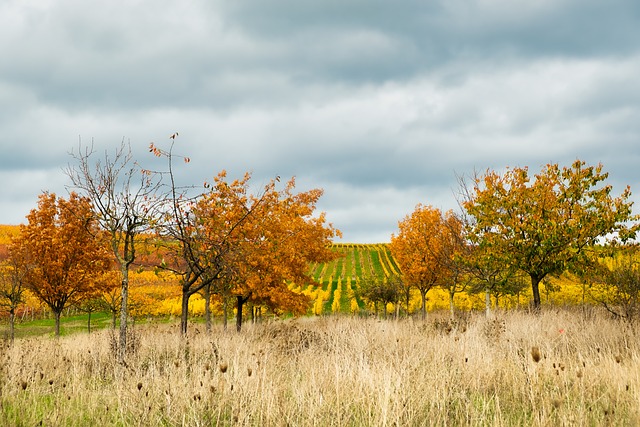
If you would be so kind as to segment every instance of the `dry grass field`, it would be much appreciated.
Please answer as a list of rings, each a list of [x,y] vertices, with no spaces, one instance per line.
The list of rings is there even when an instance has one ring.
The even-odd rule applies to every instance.
[[[398,321],[341,317],[308,318],[250,325],[241,334],[217,329],[211,336],[193,329],[188,339],[182,340],[175,325],[147,325],[135,327],[136,347],[125,368],[114,363],[109,330],[57,338],[24,338],[2,347],[0,381],[0,425],[31,426],[182,426],[240,425],[245,426],[563,426],[640,425],[640,348],[638,332],[622,324],[593,314],[586,318],[578,312],[552,310],[536,315],[520,312],[499,313],[489,320],[478,314],[453,322],[434,314],[425,322],[407,319]]]

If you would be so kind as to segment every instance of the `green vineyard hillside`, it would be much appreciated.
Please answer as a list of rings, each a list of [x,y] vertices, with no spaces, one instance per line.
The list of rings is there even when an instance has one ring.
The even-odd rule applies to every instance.
[[[375,308],[367,306],[367,302],[360,297],[358,290],[365,280],[383,281],[392,276],[401,274],[399,268],[389,249],[389,245],[385,243],[369,244],[356,244],[345,243],[333,245],[331,249],[342,256],[328,263],[317,263],[311,266],[311,276],[320,286],[309,285],[305,287],[294,285],[289,286],[292,290],[309,296],[312,302],[308,314],[313,315],[340,314],[362,314],[372,312]],[[448,297],[444,291],[434,290],[430,294],[428,306],[431,309],[448,308]],[[419,293],[415,293],[411,298],[409,310],[413,312],[418,310],[420,305]],[[473,306],[481,308],[484,300],[476,297]],[[394,307],[390,304],[386,311],[394,311]],[[469,308],[469,301],[465,301],[465,308]]]
[[[383,280],[393,274],[399,274],[398,268],[386,244],[334,244],[331,249],[340,254],[339,258],[327,263],[315,264],[311,266],[311,275],[321,286],[310,285],[304,288],[291,284],[291,289],[309,296],[313,303],[308,313],[317,315],[335,313],[357,313],[367,309],[365,302],[359,297],[357,290],[363,278],[372,277]]]
[[[391,276],[400,274],[399,268],[386,243],[370,244],[353,244],[344,243],[333,245],[331,249],[342,256],[328,263],[318,263],[310,266],[311,276],[320,286],[309,285],[305,287],[292,284],[291,289],[309,296],[311,302],[308,315],[349,314],[370,313],[375,309],[359,296],[358,290],[362,282],[371,278],[383,281]],[[578,305],[590,300],[589,295],[582,284],[567,276],[551,278],[543,282],[540,287],[544,303],[554,305]],[[454,298],[455,308],[462,310],[483,310],[485,306],[485,293],[476,294],[459,291]],[[498,301],[492,301],[493,306],[508,309],[528,306],[531,296],[529,287],[525,287],[524,291],[517,295],[502,295]],[[427,295],[427,311],[449,310],[449,295],[445,289],[434,288]],[[421,302],[418,290],[413,290],[410,297],[409,313],[418,312]],[[386,308],[388,312],[393,312],[396,308],[390,304]]]

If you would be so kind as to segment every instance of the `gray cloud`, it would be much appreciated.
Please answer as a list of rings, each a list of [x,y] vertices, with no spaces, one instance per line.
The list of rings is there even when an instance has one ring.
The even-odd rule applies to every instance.
[[[276,176],[296,176],[300,190],[319,186],[326,190],[319,207],[344,234],[344,241],[385,241],[418,202],[446,209],[455,208],[456,176],[510,165],[529,166],[534,170],[549,162],[569,163],[578,158],[604,164],[616,189],[640,186],[638,172],[640,124],[640,5],[631,0],[596,1],[552,0],[529,2],[471,0],[374,2],[361,0],[310,2],[267,0],[258,2],[194,1],[86,2],[63,0],[33,4],[11,0],[0,4],[0,129],[1,223],[18,223],[35,205],[39,191],[65,192],[66,179],[61,169],[71,160],[67,153],[81,142],[94,144],[97,150],[113,150],[124,139],[130,141],[138,158],[156,167],[162,165],[148,154],[148,142],[167,144],[170,133],[181,132],[175,149],[193,160],[178,170],[184,184],[200,184],[225,168],[233,178],[252,170],[256,187]]]

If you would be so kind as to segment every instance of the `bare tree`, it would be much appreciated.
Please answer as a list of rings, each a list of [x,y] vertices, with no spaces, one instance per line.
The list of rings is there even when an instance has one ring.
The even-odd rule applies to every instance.
[[[129,269],[136,258],[137,237],[149,228],[150,223],[157,213],[157,193],[160,183],[159,175],[141,167],[133,158],[130,145],[123,141],[112,157],[106,151],[103,158],[96,158],[93,146],[83,146],[79,144],[78,151],[70,153],[76,161],[75,165],[66,167],[65,173],[71,178],[72,186],[91,200],[100,227],[106,234],[121,275],[120,326],[118,348],[118,361],[124,364],[127,344]]]

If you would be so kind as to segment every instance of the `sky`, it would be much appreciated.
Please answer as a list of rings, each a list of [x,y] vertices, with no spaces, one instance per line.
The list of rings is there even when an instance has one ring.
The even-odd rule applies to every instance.
[[[179,178],[184,185],[200,185],[224,169],[234,179],[250,171],[256,188],[279,175],[284,180],[296,176],[297,190],[324,189],[318,208],[343,235],[338,241],[358,243],[386,242],[419,203],[458,211],[459,179],[482,171],[526,166],[535,173],[548,163],[569,165],[578,158],[592,164],[602,163],[616,194],[630,184],[636,204],[640,205],[640,7],[638,0],[328,0],[318,1],[300,0],[116,0],[101,2],[78,0],[0,0],[0,224],[22,224],[44,190],[66,196],[70,182],[62,170],[74,161],[68,152],[92,144],[97,153],[112,152],[125,140],[140,163],[155,162],[148,151],[149,143],[167,147],[171,133],[178,132],[175,151],[191,158],[191,164],[180,165]]]

